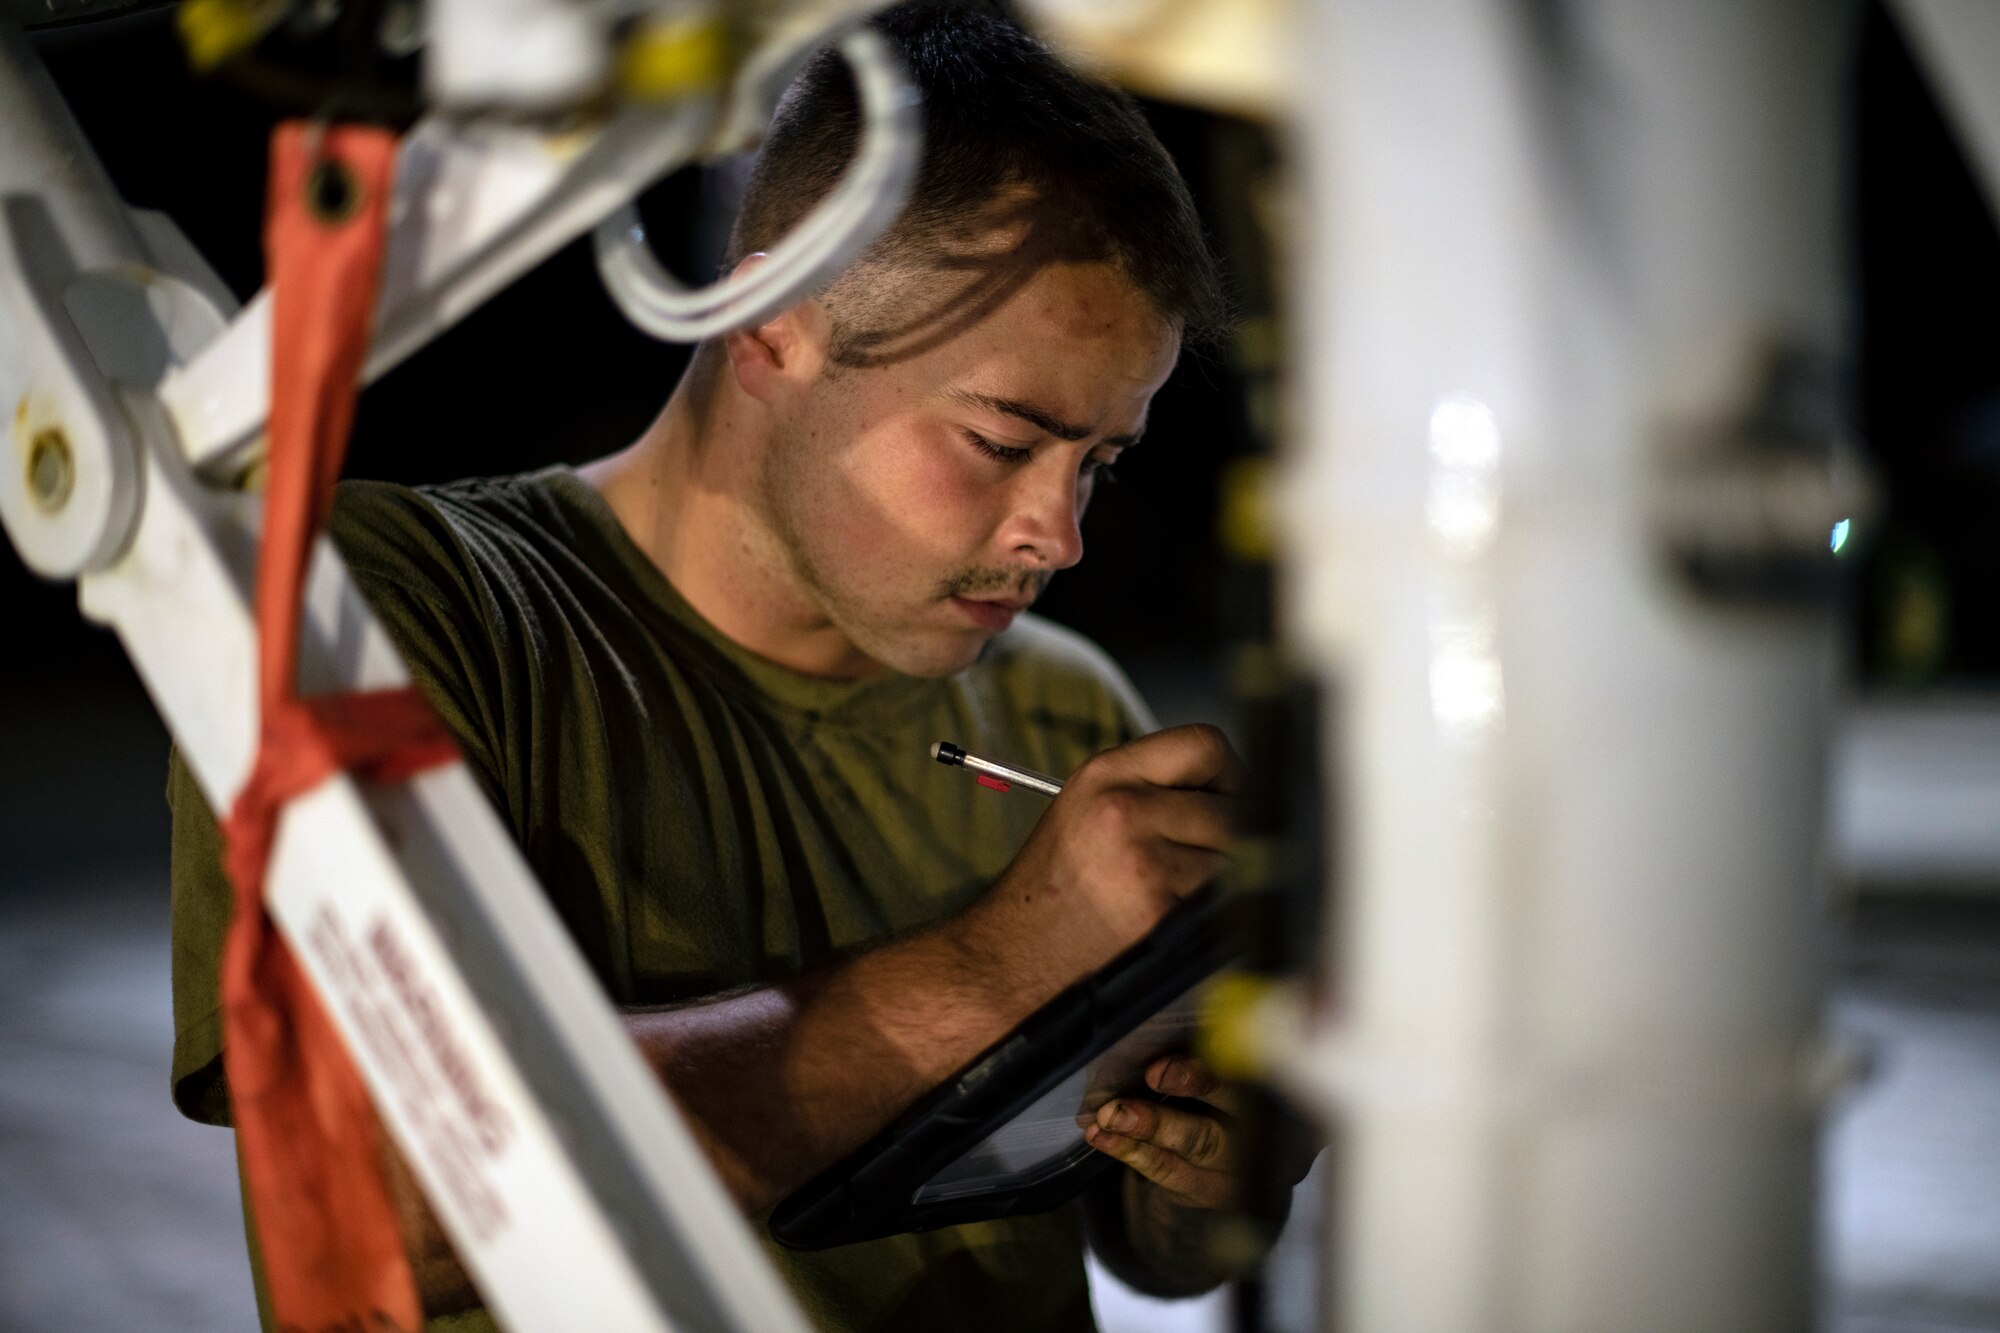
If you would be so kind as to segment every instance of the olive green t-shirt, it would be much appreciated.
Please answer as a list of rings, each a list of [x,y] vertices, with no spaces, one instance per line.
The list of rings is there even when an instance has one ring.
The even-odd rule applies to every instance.
[[[1143,706],[1109,658],[1081,637],[1028,615],[993,639],[977,664],[945,680],[890,675],[853,683],[804,676],[743,650],[698,616],[634,544],[601,497],[568,468],[421,490],[354,482],[339,487],[331,531],[360,584],[614,1003],[649,1006],[777,980],[879,937],[934,921],[971,902],[1011,860],[1046,804],[1030,794],[998,795],[931,761],[927,747],[940,738],[1057,775],[1147,729]],[[804,1254],[771,1248],[772,1257],[818,1327],[839,1330],[1058,1330],[1091,1328],[1077,1212],[1073,1209]],[[225,1124],[216,965],[230,900],[212,816],[185,768],[176,760],[168,784],[173,813],[174,1098],[189,1116]],[[492,1327],[485,1314],[432,1323],[455,1332]]]

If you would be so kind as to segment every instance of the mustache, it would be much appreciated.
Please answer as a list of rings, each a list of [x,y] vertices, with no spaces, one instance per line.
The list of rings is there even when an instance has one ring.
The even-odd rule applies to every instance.
[[[1040,596],[1053,576],[1053,572],[1044,570],[971,569],[958,572],[945,580],[941,586],[941,598],[955,597],[978,598],[1000,595],[1015,599],[1032,601]]]

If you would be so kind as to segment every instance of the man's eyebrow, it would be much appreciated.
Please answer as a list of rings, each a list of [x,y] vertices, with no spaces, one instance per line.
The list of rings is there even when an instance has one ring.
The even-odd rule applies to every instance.
[[[1093,432],[1091,427],[1069,423],[1034,405],[1023,401],[953,389],[948,396],[965,404],[1017,418],[1031,425],[1046,435],[1072,442],[1087,439]],[[1101,443],[1112,448],[1123,448],[1139,442],[1140,432],[1105,438]]]

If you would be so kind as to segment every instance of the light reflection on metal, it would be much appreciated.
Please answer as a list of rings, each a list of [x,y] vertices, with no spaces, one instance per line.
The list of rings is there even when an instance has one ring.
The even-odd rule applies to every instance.
[[[1850,534],[1852,519],[1844,518],[1835,523],[1831,530],[1829,545],[1832,552],[1838,554],[1846,544]]]
[[[1446,562],[1429,616],[1429,690],[1432,715],[1446,741],[1460,745],[1471,743],[1500,724],[1504,710],[1503,672],[1496,646],[1496,617],[1477,561],[1491,546],[1499,526],[1502,437],[1496,417],[1485,401],[1457,392],[1437,399],[1429,415],[1426,522]]]
[[[1498,725],[1504,714],[1503,672],[1497,652],[1494,622],[1490,614],[1433,617],[1430,632],[1431,651],[1429,681],[1432,714],[1447,739],[1459,742],[1470,741]]]
[[[1454,555],[1471,556],[1480,553],[1496,530],[1499,511],[1499,466],[1501,438],[1494,414],[1483,402],[1465,395],[1451,395],[1437,401],[1429,420],[1429,445],[1432,462],[1426,513],[1431,530]]]

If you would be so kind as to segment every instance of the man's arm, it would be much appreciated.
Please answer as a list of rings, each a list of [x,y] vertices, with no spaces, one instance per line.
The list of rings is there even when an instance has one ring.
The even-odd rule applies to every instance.
[[[1229,834],[1227,792],[1235,786],[1235,760],[1221,734],[1203,726],[1162,731],[1095,757],[1078,770],[999,881],[969,908],[942,923],[830,964],[784,983],[685,1007],[627,1014],[626,1025],[685,1113],[697,1139],[733,1195],[748,1211],[762,1209],[859,1146],[908,1106],[1069,984],[1115,957],[1219,871]],[[468,1304],[471,1289],[456,1264],[438,1262],[442,1237],[406,1173],[400,1173],[407,1238],[429,1312],[439,1313]]]
[[[1032,1012],[1042,989],[1031,982],[1010,988],[1000,975],[975,912],[785,983],[691,1005],[625,1014],[626,1027],[681,1108],[691,1131],[734,1198],[749,1212],[764,1208],[858,1146],[901,1111]],[[427,1315],[436,1316],[475,1307],[480,1300],[407,1166],[390,1148],[386,1176],[402,1222],[405,1244]]]
[[[784,984],[689,1007],[627,1015],[627,1026],[681,1107],[725,1184],[747,1211],[766,1207],[864,1142],[906,1107],[1008,1031],[1065,985],[1062,978],[1009,965],[1013,948],[994,912],[977,906],[947,923],[874,948]]]

